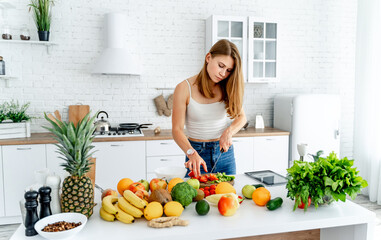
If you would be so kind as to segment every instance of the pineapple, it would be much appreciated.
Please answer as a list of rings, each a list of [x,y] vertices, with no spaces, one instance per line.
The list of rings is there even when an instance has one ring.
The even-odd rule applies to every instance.
[[[62,212],[75,212],[85,214],[88,218],[93,214],[94,200],[94,194],[93,185],[91,179],[85,175],[90,169],[91,162],[89,162],[93,153],[89,151],[95,147],[91,145],[93,138],[93,133],[95,129],[94,120],[96,115],[90,118],[90,114],[88,114],[75,127],[73,123],[66,123],[56,119],[56,122],[52,121],[45,113],[45,118],[52,124],[53,128],[43,127],[55,135],[55,139],[60,143],[56,144],[60,158],[66,161],[61,166],[71,175],[64,179],[62,186],[61,203]]]

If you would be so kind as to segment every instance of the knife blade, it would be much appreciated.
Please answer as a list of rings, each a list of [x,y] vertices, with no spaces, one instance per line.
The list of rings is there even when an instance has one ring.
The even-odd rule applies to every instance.
[[[212,173],[213,173],[214,169],[215,169],[219,160],[221,156],[224,151],[223,147],[221,150],[220,148],[220,153],[211,171],[209,172]]]

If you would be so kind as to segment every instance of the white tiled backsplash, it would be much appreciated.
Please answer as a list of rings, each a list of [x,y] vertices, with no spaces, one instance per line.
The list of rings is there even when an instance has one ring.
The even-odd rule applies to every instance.
[[[171,92],[167,90],[162,91],[155,89],[159,87],[173,88],[179,82],[197,73],[202,65],[205,52],[205,19],[212,14],[223,15],[258,16],[277,20],[283,34],[279,39],[284,47],[278,51],[280,82],[271,84],[246,84],[244,107],[251,125],[253,126],[256,113],[262,113],[266,126],[272,126],[273,112],[273,98],[276,94],[291,93],[336,93],[341,95],[342,107],[341,138],[341,156],[352,156],[354,97],[355,35],[356,25],[357,1],[353,0],[272,1],[246,0],[181,1],[165,0],[156,1],[88,0],[56,1],[53,11],[53,20],[50,39],[59,45],[51,47],[49,55],[44,46],[37,45],[0,43],[0,53],[7,65],[7,70],[19,78],[10,82],[11,87],[5,89],[5,82],[0,79],[0,101],[14,99],[31,102],[30,114],[38,118],[33,121],[32,132],[43,131],[40,126],[44,121],[42,117],[44,111],[51,112],[57,109],[63,112],[63,118],[67,119],[67,106],[78,103],[89,104],[93,111],[104,110],[108,112],[111,122],[127,122],[152,123],[163,128],[171,128],[171,120],[156,113],[153,98],[163,93],[166,98]],[[140,76],[113,76],[91,75],[90,71],[102,48],[103,42],[102,27],[104,14],[115,11],[127,13],[128,25],[126,39],[128,49],[133,53],[141,53],[144,73]],[[23,24],[27,24],[34,40],[37,36],[31,14],[28,10],[28,0],[16,0],[11,2],[17,7],[6,14],[0,14],[0,29],[3,24],[9,25],[13,33],[14,39],[18,39]]]

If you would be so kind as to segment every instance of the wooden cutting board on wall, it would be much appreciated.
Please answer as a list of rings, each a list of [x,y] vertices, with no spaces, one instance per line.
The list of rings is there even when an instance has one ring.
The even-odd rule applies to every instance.
[[[69,122],[73,122],[76,127],[77,123],[85,117],[88,112],[89,114],[90,109],[89,105],[69,105]]]

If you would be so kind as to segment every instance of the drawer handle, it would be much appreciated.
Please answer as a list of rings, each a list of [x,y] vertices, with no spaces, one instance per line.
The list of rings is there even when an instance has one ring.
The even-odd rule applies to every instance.
[[[267,141],[274,141],[275,139],[270,138],[266,138]]]
[[[172,143],[159,143],[162,145],[172,145]]]
[[[18,147],[17,150],[31,150],[31,147],[27,147],[21,148],[23,147]]]
[[[114,147],[122,147],[124,145],[116,144],[112,144],[109,146]]]
[[[160,159],[160,161],[171,161],[173,160],[167,159]]]
[[[234,140],[231,142],[241,142],[238,140]]]

